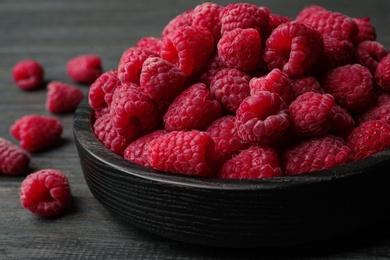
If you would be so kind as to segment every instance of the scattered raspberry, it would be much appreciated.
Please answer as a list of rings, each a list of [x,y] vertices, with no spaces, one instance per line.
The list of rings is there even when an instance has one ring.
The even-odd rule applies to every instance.
[[[246,97],[250,95],[249,86],[250,76],[245,72],[236,69],[230,68],[226,68],[219,71],[211,82],[210,86],[210,90],[212,97],[219,101],[225,112],[229,113],[234,114],[240,104]]]
[[[234,68],[245,71],[249,71],[255,68],[259,62],[260,58],[261,44],[261,40],[260,35],[257,30],[252,28],[244,29],[240,28],[236,28],[223,34],[220,40],[217,45],[218,53],[221,60],[227,67]]]
[[[158,54],[160,53],[161,45],[161,38],[153,37],[143,37],[136,43],[135,47],[139,48],[143,48]]]
[[[215,174],[214,171],[215,163],[214,159],[215,155],[215,148],[214,141],[208,133],[195,130],[189,131],[173,131],[156,138],[149,143],[149,147],[147,153],[149,160],[150,166],[155,169],[167,172],[190,175],[210,177]]]
[[[352,112],[359,112],[364,111],[375,102],[375,95],[373,91],[373,78],[369,70],[364,66],[357,64],[348,64],[348,65],[337,67],[327,72],[322,79],[322,85],[326,91],[334,96],[336,102]]]
[[[173,131],[197,129],[202,130],[206,128],[209,124],[222,115],[222,109],[218,101],[211,98],[210,92],[206,85],[202,83],[196,83],[185,90],[172,102],[163,118],[165,127],[168,131]]]
[[[55,169],[43,169],[28,175],[22,183],[20,190],[20,200],[23,207],[35,214],[45,217],[51,217],[56,216],[63,212],[70,203],[71,197],[70,198],[71,190],[67,177],[59,170]]]
[[[370,17],[366,17],[362,18],[354,18],[354,20],[357,24],[358,28],[358,35],[354,38],[353,39],[353,43],[356,44],[357,44],[364,41],[375,41],[377,36],[375,27],[371,24],[370,19]]]
[[[385,91],[390,91],[390,54],[387,55],[381,59],[377,66],[375,73],[375,81],[379,88]]]
[[[84,54],[71,58],[68,62],[66,67],[68,76],[74,81],[78,83],[89,84],[94,82],[103,72],[101,59],[99,56],[92,54]]]
[[[363,123],[359,126],[355,128],[347,138],[347,145],[351,148],[354,160],[357,160],[368,157],[373,154],[377,153],[386,149],[390,147],[390,125],[382,121],[378,120],[374,120],[372,121],[368,121]]]
[[[285,175],[295,175],[317,171],[333,167],[342,165],[351,161],[352,150],[345,144],[344,140],[340,137],[332,135],[327,135],[323,137],[314,138],[304,141],[297,145],[285,151],[283,155],[283,159],[285,166]]]
[[[346,109],[336,104],[331,109],[329,117],[331,122],[330,131],[330,132],[338,134],[341,136],[345,136],[345,135],[350,133],[354,128],[355,126],[355,121],[350,112]]]
[[[290,125],[290,120],[286,103],[282,100],[278,94],[266,91],[262,91],[253,96],[250,96],[243,100],[236,112],[236,125],[239,137],[246,141],[257,144],[270,144],[274,142],[285,133]]]
[[[311,92],[306,92],[298,97],[293,101],[289,107],[292,126],[294,131],[298,136],[307,137],[314,137],[324,135],[329,131],[331,126],[331,122],[329,117],[332,109],[334,105],[334,99],[332,95],[328,94],[323,94]]]
[[[207,28],[198,26],[185,26],[175,30],[162,38],[161,51],[161,57],[180,68],[187,76],[189,76],[200,71],[205,64],[206,64],[214,49],[214,43],[213,36]]]
[[[186,26],[191,26],[192,22],[192,17],[193,9],[191,9],[187,11],[178,15],[168,22],[168,23],[164,28],[162,31],[162,35],[163,37],[175,30]]]
[[[377,105],[372,107],[366,111],[362,114],[360,114],[357,118],[357,122],[360,124],[364,123],[364,122],[376,120],[380,120],[386,123],[390,124],[390,102],[385,103],[387,102],[379,103],[379,101]]]
[[[44,76],[44,70],[41,64],[34,60],[30,59],[28,60],[24,60],[17,62],[14,66],[12,70],[12,76],[15,83],[18,87],[24,90],[31,90],[36,89],[42,85]]]
[[[291,88],[295,98],[307,92],[323,93],[324,91],[321,85],[315,77],[309,76],[305,76],[307,77],[301,77],[293,79],[291,83]]]
[[[388,52],[384,46],[378,42],[374,41],[365,41],[360,43],[356,46],[355,55],[358,62],[359,63],[364,66],[368,68],[373,75],[374,75],[378,64],[378,62],[388,54]]]
[[[282,171],[279,164],[279,159],[276,150],[270,147],[264,146],[252,146],[245,150],[241,151],[238,155],[227,161],[224,164],[218,173],[218,177],[222,178],[239,179],[266,178],[282,176]]]
[[[74,112],[82,99],[84,98],[84,93],[78,88],[72,85],[65,83],[57,81],[51,81],[47,86],[46,108],[49,112],[56,113],[63,113]]]
[[[218,54],[218,52],[215,52],[209,59],[207,63],[201,71],[200,74],[199,78],[200,82],[201,82],[209,86],[211,82],[215,76],[221,69],[226,68],[226,66],[221,60]]]
[[[24,116],[13,123],[10,128],[10,132],[14,138],[20,142],[20,146],[24,149],[30,152],[37,152],[48,148],[56,144],[60,141],[63,129],[61,122],[55,117],[36,115],[35,114]]]
[[[19,175],[27,173],[29,169],[30,158],[28,154],[23,150],[11,142],[4,138],[0,137],[0,174],[11,175]]]
[[[209,29],[213,36],[215,44],[217,42],[218,42],[221,37],[221,23],[219,17],[220,12],[223,8],[222,6],[215,3],[209,2],[204,2],[204,3],[197,5],[194,9],[192,13],[192,20],[191,25],[194,26],[201,26],[205,27]]]
[[[322,36],[319,32],[309,27],[304,24],[293,21],[292,22],[284,23],[279,26],[275,29],[273,31],[267,40],[264,55],[264,59],[267,63],[270,69],[278,68],[288,75],[290,77],[301,75],[309,70],[322,54],[324,49]]]

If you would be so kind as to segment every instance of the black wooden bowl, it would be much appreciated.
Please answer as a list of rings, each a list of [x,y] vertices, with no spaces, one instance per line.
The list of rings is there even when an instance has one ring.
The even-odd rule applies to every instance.
[[[91,110],[85,98],[76,111],[74,118],[74,134],[82,168],[87,184],[97,200],[109,210],[132,225],[166,238],[202,245],[229,247],[268,247],[292,245],[316,241],[346,234],[373,223],[385,217],[388,213],[390,198],[390,151],[386,150],[371,157],[342,166],[304,175],[267,179],[245,180],[210,179],[178,175],[156,171],[134,164],[109,151],[94,136],[91,126]]]

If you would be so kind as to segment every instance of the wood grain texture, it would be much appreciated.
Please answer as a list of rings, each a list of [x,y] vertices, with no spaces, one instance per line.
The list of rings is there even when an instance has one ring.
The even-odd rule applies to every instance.
[[[186,244],[162,238],[123,223],[110,213],[93,197],[83,177],[73,137],[72,127],[73,115],[58,115],[65,128],[61,145],[49,151],[31,155],[33,169],[58,168],[68,176],[72,189],[72,205],[63,216],[53,219],[45,219],[31,214],[22,208],[19,201],[18,190],[24,176],[0,176],[0,259],[246,259],[278,259],[282,258],[317,259],[390,259],[390,224],[386,222],[377,223],[354,234],[327,242],[287,248],[281,250],[265,249],[260,251],[249,249],[244,250],[211,248]],[[161,1],[89,0],[82,1],[70,0],[1,0],[0,8],[0,136],[13,140],[8,131],[10,125],[17,119],[24,115],[33,113],[49,115],[44,106],[46,92],[44,88],[30,92],[23,92],[15,87],[10,76],[12,66],[19,60],[30,58],[38,59],[45,67],[46,77],[48,81],[53,79],[70,82],[65,72],[66,61],[75,55],[86,53],[94,53],[101,56],[106,70],[116,68],[121,53],[127,48],[133,46],[140,37],[153,35],[158,37],[166,23],[176,15],[193,7],[201,1],[165,0]],[[371,16],[371,21],[377,27],[378,40],[390,49],[389,13],[390,2],[386,0],[345,2],[341,1],[279,1],[265,0],[260,3],[270,8],[273,12],[293,17],[305,6],[313,3],[356,17]],[[217,1],[223,5],[237,1]],[[89,86],[78,85],[86,93]],[[246,1],[258,4],[258,1]]]

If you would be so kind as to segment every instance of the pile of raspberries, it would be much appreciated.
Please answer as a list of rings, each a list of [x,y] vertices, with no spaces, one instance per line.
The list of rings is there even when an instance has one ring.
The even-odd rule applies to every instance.
[[[355,18],[317,6],[304,7],[295,19],[273,13],[266,7],[243,3],[230,4],[226,6],[206,2],[173,18],[163,29],[160,37],[143,37],[133,46],[124,51],[115,70],[106,71],[91,84],[88,99],[94,113],[93,130],[99,141],[112,152],[134,163],[158,170],[177,174],[221,178],[263,178],[294,175],[317,171],[359,160],[386,149],[390,146],[390,56],[388,50],[376,40],[376,31],[369,18]]]

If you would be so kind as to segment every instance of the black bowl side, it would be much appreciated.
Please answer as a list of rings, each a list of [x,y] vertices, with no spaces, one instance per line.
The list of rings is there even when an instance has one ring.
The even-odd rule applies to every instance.
[[[388,150],[366,159],[347,165],[315,173],[293,177],[283,177],[264,180],[226,180],[197,178],[154,171],[134,164],[110,152],[95,137],[90,126],[91,109],[84,99],[74,115],[74,134],[84,176],[91,191],[98,201],[109,210],[124,220],[142,229],[161,236],[180,241],[202,245],[229,247],[268,247],[292,245],[327,239],[354,231],[385,217],[388,213],[388,207],[390,200],[388,184],[389,180],[390,154]]]

